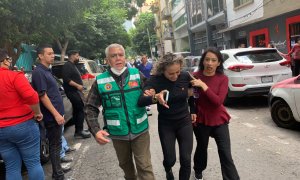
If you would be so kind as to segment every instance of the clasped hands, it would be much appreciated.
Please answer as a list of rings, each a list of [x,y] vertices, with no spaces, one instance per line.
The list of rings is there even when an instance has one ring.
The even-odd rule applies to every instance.
[[[152,96],[154,100],[155,99],[158,103],[167,108],[169,108],[169,107],[166,100],[164,98],[164,94],[168,91],[166,90],[162,90],[161,92],[157,93],[156,93],[154,89],[148,89],[150,90],[145,90],[144,92],[144,96]]]

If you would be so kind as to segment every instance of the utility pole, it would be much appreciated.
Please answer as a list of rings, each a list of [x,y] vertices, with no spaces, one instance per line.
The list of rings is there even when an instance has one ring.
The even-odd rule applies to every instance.
[[[151,40],[148,28],[147,27],[147,31],[149,42],[149,44],[151,56],[152,61],[154,59],[152,51]]]

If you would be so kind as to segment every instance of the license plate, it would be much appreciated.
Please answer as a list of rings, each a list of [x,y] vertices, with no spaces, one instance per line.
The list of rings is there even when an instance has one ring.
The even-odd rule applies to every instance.
[[[263,83],[268,83],[273,82],[273,76],[263,76],[265,77],[261,77],[262,84]]]

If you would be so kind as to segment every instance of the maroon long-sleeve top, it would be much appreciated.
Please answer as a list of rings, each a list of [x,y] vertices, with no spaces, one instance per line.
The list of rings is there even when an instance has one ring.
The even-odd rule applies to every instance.
[[[214,76],[205,76],[202,71],[198,71],[194,75],[197,79],[201,79],[204,83],[205,82],[208,87],[209,88],[205,91],[199,88],[197,90],[199,94],[199,98],[195,99],[196,104],[197,118],[197,122],[209,126],[216,126],[221,125],[225,123],[228,123],[230,119],[230,116],[226,110],[223,104],[224,101],[228,91],[228,77],[223,74],[216,73]]]

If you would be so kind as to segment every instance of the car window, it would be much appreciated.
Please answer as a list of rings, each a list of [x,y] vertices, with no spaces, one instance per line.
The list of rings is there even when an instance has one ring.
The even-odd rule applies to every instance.
[[[82,75],[86,74],[88,72],[84,64],[85,63],[77,63],[76,66],[80,73]]]
[[[225,62],[229,57],[229,55],[224,53],[222,53],[223,59]]]
[[[96,62],[92,61],[88,61],[88,63],[93,74],[94,73],[102,73],[103,72],[97,64]]]
[[[282,60],[282,58],[278,53],[276,50],[263,50],[259,51],[252,51],[237,53],[235,56],[240,62],[245,63],[259,63],[272,62]]]

